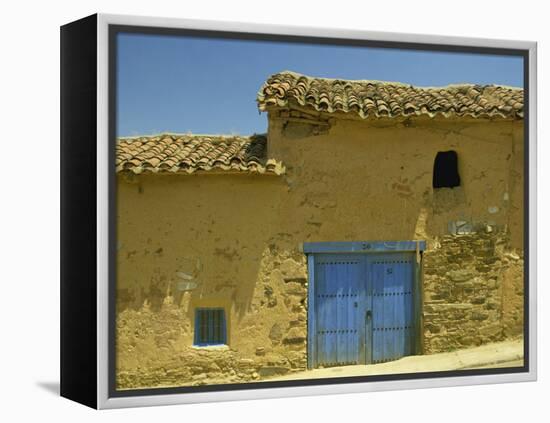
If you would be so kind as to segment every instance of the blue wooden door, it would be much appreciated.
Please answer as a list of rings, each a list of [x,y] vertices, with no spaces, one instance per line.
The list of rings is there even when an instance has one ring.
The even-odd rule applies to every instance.
[[[415,257],[412,253],[369,254],[367,277],[370,281],[372,304],[372,362],[377,363],[395,360],[413,353],[414,313],[413,296]]]
[[[366,270],[366,262],[364,254],[317,254],[315,258],[315,275],[314,279],[315,310],[314,335],[313,340],[315,344],[313,362],[313,367],[324,367],[348,365],[365,363],[368,347],[365,314],[367,305]]]
[[[414,353],[414,310],[413,295],[415,263],[415,253],[388,253],[314,254],[314,309],[315,317],[313,323],[314,336],[310,338],[314,343],[312,362],[314,367],[323,367],[377,363],[395,360]]]

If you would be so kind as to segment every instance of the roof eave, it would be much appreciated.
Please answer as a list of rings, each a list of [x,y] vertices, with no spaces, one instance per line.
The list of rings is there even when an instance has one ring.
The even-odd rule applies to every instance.
[[[522,121],[524,118],[523,113],[517,113],[514,115],[508,115],[499,112],[478,114],[466,113],[457,113],[453,111],[447,112],[428,112],[418,111],[414,113],[402,113],[393,115],[374,113],[364,116],[362,116],[355,111],[342,111],[344,110],[330,111],[318,110],[314,107],[303,106],[287,102],[284,106],[275,104],[269,105],[263,104],[259,106],[259,111],[270,113],[287,110],[292,111],[298,111],[320,119],[341,119],[370,122],[381,120],[393,120],[400,122],[415,119],[446,120],[489,121]]]

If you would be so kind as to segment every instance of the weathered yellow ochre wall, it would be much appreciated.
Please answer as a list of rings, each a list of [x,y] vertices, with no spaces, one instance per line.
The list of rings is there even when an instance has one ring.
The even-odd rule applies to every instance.
[[[523,126],[521,121],[454,120],[421,118],[404,123],[390,119],[373,121],[335,120],[326,134],[308,135],[306,129],[269,115],[268,156],[283,161],[287,170],[284,176],[222,174],[117,176],[117,386],[121,389],[143,387],[235,382],[253,380],[306,368],[306,313],[307,277],[306,258],[300,251],[302,242],[333,241],[426,239],[428,246],[424,261],[425,353],[429,353],[502,339],[521,333],[523,310],[522,274],[523,244]],[[205,306],[224,307],[228,325],[228,348],[193,349],[194,308]],[[454,150],[458,153],[461,186],[453,189],[432,190],[432,173],[436,152]],[[199,286],[188,292],[176,291],[177,271],[195,274]],[[469,222],[479,235],[449,235],[449,222]],[[475,331],[481,324],[493,328],[484,335]],[[452,305],[463,304],[459,317],[454,318]],[[465,243],[464,236],[479,244]],[[455,273],[466,267],[470,273]]]

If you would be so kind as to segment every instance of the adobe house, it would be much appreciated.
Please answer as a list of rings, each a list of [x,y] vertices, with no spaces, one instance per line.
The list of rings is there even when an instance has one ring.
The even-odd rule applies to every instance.
[[[428,354],[474,346],[523,334],[523,90],[499,86],[456,85],[439,88],[423,88],[397,83],[313,78],[288,71],[270,76],[257,95],[258,108],[268,115],[268,134],[249,137],[171,134],[117,140],[117,385],[119,389],[251,381],[308,368],[384,362],[413,354]]]

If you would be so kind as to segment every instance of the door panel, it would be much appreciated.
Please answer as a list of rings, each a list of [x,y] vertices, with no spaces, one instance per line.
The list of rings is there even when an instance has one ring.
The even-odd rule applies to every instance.
[[[414,312],[413,307],[413,295],[415,260],[415,253],[390,253],[314,254],[314,328],[312,360],[313,367],[324,367],[376,363],[394,360],[413,353]]]
[[[365,291],[365,258],[358,254],[321,254],[316,256],[315,263],[315,273],[316,353],[316,360],[315,367],[320,366],[328,367],[333,366],[364,363],[365,359]]]
[[[372,328],[373,334],[373,363],[395,360],[412,353],[413,314],[412,299],[414,254],[390,253],[392,254],[379,254],[369,257],[368,277],[372,282],[373,322]]]

